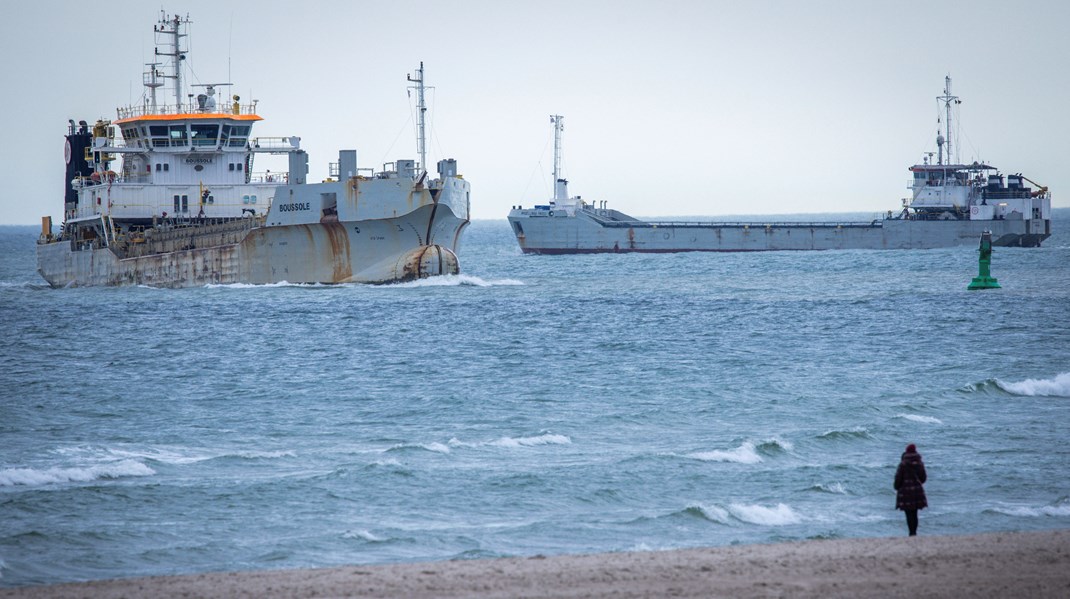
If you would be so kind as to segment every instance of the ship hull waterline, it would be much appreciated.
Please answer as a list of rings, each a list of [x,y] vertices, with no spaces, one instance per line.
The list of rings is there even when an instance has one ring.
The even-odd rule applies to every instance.
[[[607,226],[581,215],[538,218],[510,218],[521,250],[527,254],[726,252],[838,250],[842,249],[930,249],[975,245],[982,232],[991,231],[994,247],[1036,247],[1050,235],[1050,220],[1028,220],[956,221],[940,220],[928,221],[891,219],[869,223],[812,224],[715,223],[661,224],[638,221]]]
[[[38,245],[38,271],[52,287],[112,286],[135,285],[174,288],[203,286],[208,284],[345,283],[386,283],[406,281],[434,275],[459,273],[458,250],[460,235],[468,221],[457,217],[446,207],[424,206],[404,216],[371,220],[262,226],[250,228],[237,243],[215,244],[198,247],[197,227],[188,228],[188,241],[182,249],[122,259],[108,247],[74,249],[69,241]]]

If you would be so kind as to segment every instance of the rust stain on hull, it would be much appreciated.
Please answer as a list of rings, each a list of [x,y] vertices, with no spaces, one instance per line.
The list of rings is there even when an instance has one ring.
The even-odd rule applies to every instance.
[[[350,240],[343,224],[336,223],[323,223],[323,228],[327,236],[331,253],[332,277],[332,282],[343,282],[352,279],[352,265]]]

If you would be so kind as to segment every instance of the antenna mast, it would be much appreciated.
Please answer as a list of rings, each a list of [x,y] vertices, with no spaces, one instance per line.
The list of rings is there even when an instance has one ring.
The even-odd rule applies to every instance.
[[[947,146],[946,156],[947,160],[946,164],[953,164],[952,127],[952,103],[957,104],[962,104],[957,96],[951,95],[951,79],[949,74],[945,78],[945,88],[943,96],[938,96],[937,99],[944,102],[946,115],[945,120],[945,125],[946,137],[945,142]]]
[[[555,192],[554,197],[555,200],[567,200],[567,188],[559,183],[563,181],[561,177],[561,138],[564,127],[563,121],[564,117],[560,115],[550,115],[551,122],[554,126],[554,163],[553,170],[554,188]]]
[[[418,125],[418,150],[420,157],[420,167],[427,172],[426,153],[425,124],[425,115],[426,111],[425,98],[424,73],[423,61],[421,61],[415,78],[410,75],[406,77],[408,81],[416,83],[414,87],[417,91]]]
[[[162,76],[174,80],[175,107],[176,111],[181,111],[182,99],[181,62],[186,59],[185,54],[189,49],[181,49],[181,39],[189,36],[181,31],[182,26],[191,23],[189,18],[182,19],[177,15],[168,18],[165,13],[161,12],[161,22],[155,29],[157,34],[162,34],[166,37],[170,37],[169,44],[171,52],[163,52],[157,47],[154,53],[158,56],[171,56],[172,74]],[[156,42],[159,44],[159,37]]]

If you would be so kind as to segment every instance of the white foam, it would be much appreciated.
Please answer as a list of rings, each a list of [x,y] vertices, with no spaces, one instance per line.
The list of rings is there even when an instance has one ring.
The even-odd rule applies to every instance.
[[[1030,396],[1041,396],[1070,397],[1070,372],[1059,374],[1052,379],[1029,379],[1019,382],[1005,382],[995,378],[996,384],[1004,390],[1015,395]]]
[[[732,504],[727,508],[731,515],[742,521],[754,524],[776,526],[798,523],[802,520],[797,513],[788,505],[781,503],[773,507],[768,507],[760,505]]]
[[[934,417],[912,414],[897,414],[895,417],[916,422],[930,424],[942,424],[942,421]]]
[[[284,281],[274,283],[256,284],[242,283],[220,284],[206,284],[203,288],[212,289],[257,289],[283,287],[321,287],[326,286],[320,283],[292,283]]]
[[[757,452],[753,443],[749,441],[747,441],[735,449],[725,451],[717,450],[688,454],[687,457],[705,461],[728,462],[747,464],[752,464],[759,463],[763,461],[761,457]]]
[[[296,457],[295,453],[289,450],[269,451],[257,451],[211,452],[203,450],[177,449],[171,448],[152,448],[143,450],[115,449],[109,449],[108,453],[114,456],[137,459],[149,459],[168,464],[179,465],[196,463],[221,458],[262,459],[274,459],[286,457]]]
[[[790,441],[783,440],[778,437],[771,437],[760,442],[757,447],[774,446],[786,451],[791,451],[794,447]]]
[[[728,524],[730,520],[730,515],[727,510],[718,506],[706,506],[698,504],[689,507],[699,510],[705,518],[713,522],[724,524]]]
[[[382,538],[375,535],[369,531],[362,529],[352,531],[346,531],[341,537],[348,539],[360,539],[371,542],[381,542],[387,540],[386,538]]]
[[[123,461],[78,468],[51,468],[47,469],[19,468],[0,470],[0,486],[15,486],[19,485],[34,486],[71,482],[87,482],[100,479],[112,479],[124,477],[149,476],[155,474],[154,470],[139,462],[132,460]]]
[[[450,453],[450,447],[444,444],[436,442],[426,444],[419,446],[427,450],[438,453]]]
[[[400,288],[448,287],[463,286],[487,287],[502,286],[521,286],[526,285],[522,281],[511,279],[485,280],[479,277],[471,275],[459,274],[457,275],[444,275],[428,277],[407,282],[387,285],[383,288],[395,289]]]
[[[571,444],[571,439],[565,435],[546,433],[538,436],[517,438],[509,437],[503,437],[487,443],[487,445],[502,447],[527,447],[545,445],[558,445]]]
[[[1070,504],[1063,504],[1061,505],[1050,505],[1038,507],[1018,506],[1020,507],[1005,507],[993,508],[993,511],[1007,515],[1022,517],[1066,517],[1070,516]]]
[[[834,494],[847,494],[847,490],[842,483],[836,482],[834,483],[826,484],[820,483],[814,486],[814,489]]]

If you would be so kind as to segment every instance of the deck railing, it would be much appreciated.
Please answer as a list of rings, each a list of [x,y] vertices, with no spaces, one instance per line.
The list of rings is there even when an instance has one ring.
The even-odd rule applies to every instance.
[[[194,105],[158,105],[154,107],[146,105],[134,105],[116,108],[119,119],[135,118],[146,116],[172,116],[196,114],[213,115],[256,115],[257,102],[245,104],[234,104],[220,103],[214,109],[208,110],[202,109]]]

